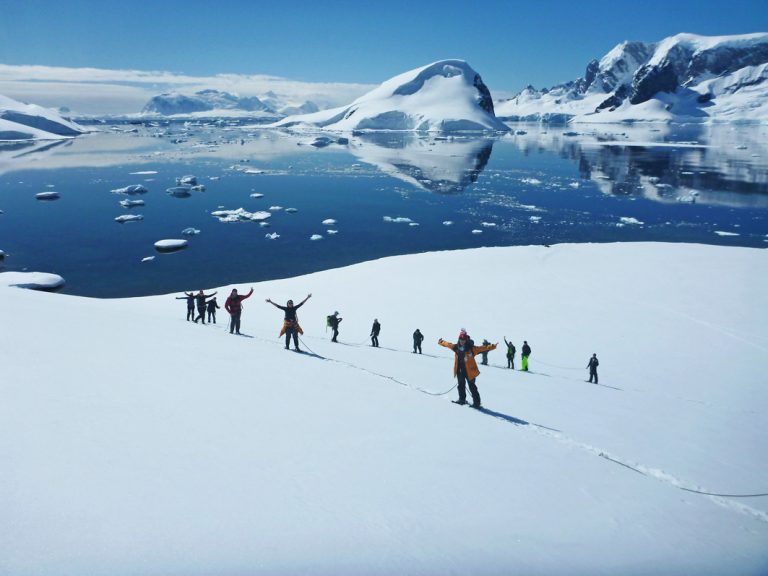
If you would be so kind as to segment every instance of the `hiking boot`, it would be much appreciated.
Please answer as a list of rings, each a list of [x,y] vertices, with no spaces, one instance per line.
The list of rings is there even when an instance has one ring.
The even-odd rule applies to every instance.
[[[460,399],[452,402],[460,405],[464,405],[468,403],[467,402],[465,399]]]

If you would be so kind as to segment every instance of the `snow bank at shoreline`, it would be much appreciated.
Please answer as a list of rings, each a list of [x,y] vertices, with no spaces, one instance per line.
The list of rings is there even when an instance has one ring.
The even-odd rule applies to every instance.
[[[767,565],[768,497],[736,499],[681,490],[743,495],[767,492],[768,462],[761,457],[768,428],[763,412],[768,403],[763,370],[768,341],[768,251],[700,245],[639,243],[491,248],[393,257],[295,278],[253,284],[255,294],[244,302],[242,337],[228,335],[223,309],[215,326],[185,322],[185,303],[174,295],[102,300],[0,287],[0,314],[7,329],[0,331],[0,451],[6,464],[0,476],[0,516],[10,528],[0,540],[0,572],[21,576],[87,573],[95,575],[191,573],[336,574],[536,573],[549,574],[764,573]],[[452,404],[451,378],[452,354],[435,343],[439,337],[454,340],[462,326],[478,341],[500,342],[478,380],[485,413]],[[286,352],[277,338],[283,315],[263,301],[299,300],[314,294],[299,312],[306,355]],[[505,369],[503,336],[520,347],[524,338],[533,348],[530,374]],[[336,309],[342,318],[340,344],[330,344],[324,317]],[[600,359],[600,385],[586,384],[586,361],[594,351]],[[411,334],[418,327],[425,336],[423,356],[411,353]],[[367,346],[372,319],[381,321],[380,349]],[[220,306],[231,290],[218,288]]]

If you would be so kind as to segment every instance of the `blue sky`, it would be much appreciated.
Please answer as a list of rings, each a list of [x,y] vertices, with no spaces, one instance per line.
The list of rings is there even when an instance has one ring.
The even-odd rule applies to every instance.
[[[523,1],[391,0],[386,2],[337,0],[295,0],[291,2],[230,0],[207,1],[201,0],[0,0],[0,63],[168,71],[196,75],[224,73],[275,75],[302,81],[378,83],[398,73],[444,58],[467,59],[494,91],[515,91],[530,83],[540,88],[578,77],[590,59],[598,58],[624,39],[654,41],[682,31],[706,35],[725,35],[768,31],[768,0],[633,0],[549,0]]]

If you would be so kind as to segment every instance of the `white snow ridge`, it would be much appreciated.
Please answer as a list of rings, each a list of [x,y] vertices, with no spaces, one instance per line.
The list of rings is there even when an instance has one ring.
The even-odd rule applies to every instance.
[[[276,127],[289,127],[307,125],[342,131],[363,130],[373,131],[382,130],[446,132],[506,132],[510,129],[496,118],[490,93],[479,74],[462,60],[443,60],[396,76],[346,106],[304,115],[290,116],[272,125]]]

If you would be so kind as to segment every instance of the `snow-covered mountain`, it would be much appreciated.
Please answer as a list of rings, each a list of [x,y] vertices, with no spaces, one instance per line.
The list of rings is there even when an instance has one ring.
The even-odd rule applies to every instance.
[[[538,90],[529,86],[512,98],[496,104],[498,116],[509,120],[538,120],[569,119],[579,122],[609,122],[634,120],[677,121],[768,121],[768,33],[733,36],[709,37],[683,33],[667,38],[658,43],[622,42],[600,60],[589,62],[584,77],[547,89]]]
[[[148,101],[142,110],[142,114],[170,116],[187,115],[223,115],[264,116],[278,118],[293,114],[301,114],[319,111],[318,105],[311,101],[306,101],[300,104],[283,102],[274,92],[268,92],[263,99],[256,96],[243,97],[223,91],[212,89],[204,89],[190,95],[174,92],[162,94],[155,96]]]
[[[491,94],[478,73],[463,60],[443,60],[402,74],[392,78],[348,105],[311,114],[291,116],[274,125],[278,127],[291,127],[299,125],[306,125],[341,131],[364,130],[432,131],[443,132],[474,131],[508,132],[508,127],[496,118]]]
[[[36,105],[22,103],[0,94],[0,140],[52,140],[73,137],[86,132],[84,128],[66,119],[54,110]]]

